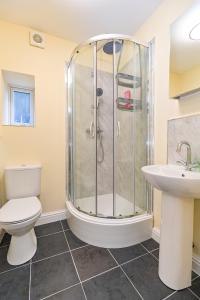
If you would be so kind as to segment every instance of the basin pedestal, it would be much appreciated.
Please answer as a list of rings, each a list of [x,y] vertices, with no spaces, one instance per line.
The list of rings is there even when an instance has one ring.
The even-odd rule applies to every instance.
[[[163,192],[162,204],[161,223],[160,249],[159,260],[159,276],[163,283],[169,287],[175,290],[179,290],[191,286],[192,255],[193,231],[193,220],[194,200],[190,198],[183,198],[175,197]]]

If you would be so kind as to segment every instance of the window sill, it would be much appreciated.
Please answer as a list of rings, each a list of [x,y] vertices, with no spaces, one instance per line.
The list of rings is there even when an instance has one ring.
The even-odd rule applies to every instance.
[[[2,124],[2,126],[6,126],[7,128],[7,126],[12,127],[22,127],[29,128],[33,128],[36,127],[32,124],[28,125],[24,125],[20,124],[19,125],[15,124]]]

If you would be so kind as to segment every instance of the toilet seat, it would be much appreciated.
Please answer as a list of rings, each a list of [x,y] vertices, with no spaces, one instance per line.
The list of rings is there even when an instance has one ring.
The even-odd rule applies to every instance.
[[[5,204],[3,206],[0,210],[0,223],[3,224],[9,224],[14,223],[12,224],[23,222],[27,220],[31,219],[40,214],[42,209],[41,204],[38,198],[36,197],[28,197],[24,198],[12,199]]]

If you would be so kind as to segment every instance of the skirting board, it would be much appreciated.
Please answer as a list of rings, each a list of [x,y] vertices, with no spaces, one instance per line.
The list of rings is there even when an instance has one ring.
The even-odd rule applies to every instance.
[[[200,276],[200,256],[199,256],[195,254],[193,254],[192,261],[192,270]],[[152,237],[155,241],[159,243],[160,239],[160,229],[155,227],[152,230]]]
[[[66,219],[66,211],[64,208],[63,210],[53,211],[54,212],[43,213],[39,219],[36,224],[36,226],[45,224],[58,221],[65,219]]]

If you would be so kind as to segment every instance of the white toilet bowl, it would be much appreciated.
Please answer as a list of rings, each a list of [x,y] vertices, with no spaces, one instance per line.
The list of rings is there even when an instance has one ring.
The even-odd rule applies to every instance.
[[[42,212],[41,203],[37,197],[26,197],[28,198],[15,199],[9,200],[0,210],[0,227],[2,228],[12,236],[7,256],[8,263],[12,265],[17,265],[25,263],[33,257],[36,251],[37,247],[37,241],[34,230],[34,226],[36,222],[39,218]]]

